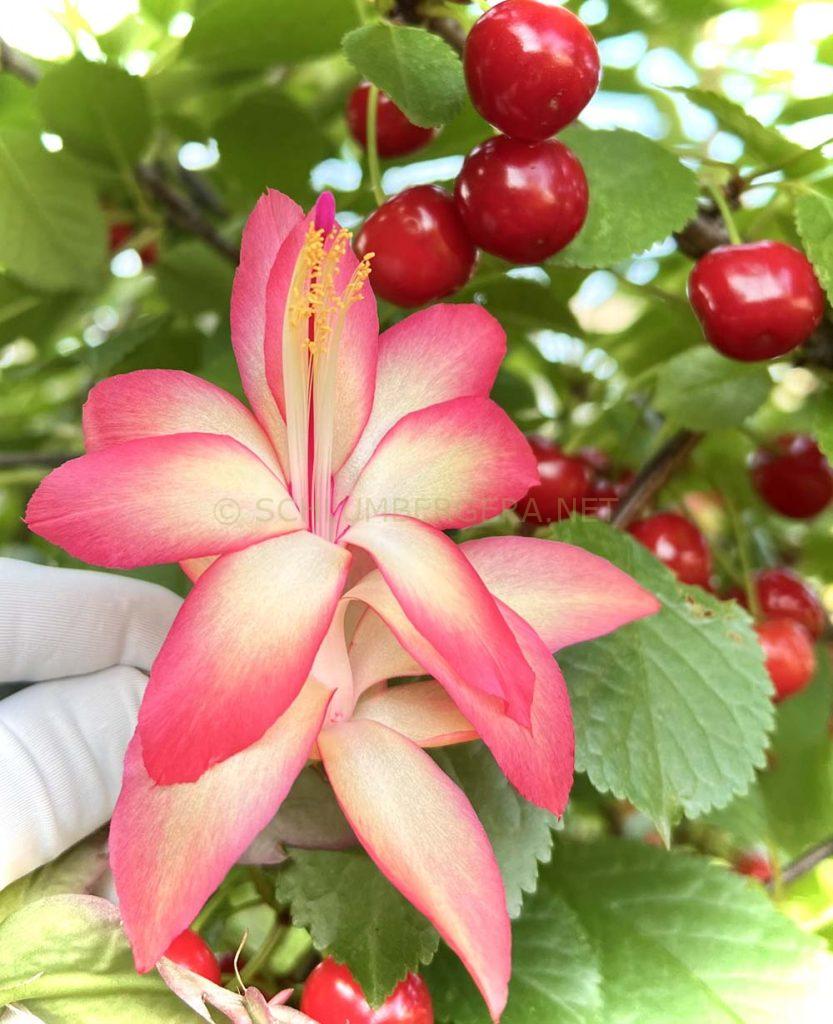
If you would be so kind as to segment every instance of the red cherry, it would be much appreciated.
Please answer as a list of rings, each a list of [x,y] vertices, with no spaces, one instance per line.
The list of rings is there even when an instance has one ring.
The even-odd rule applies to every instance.
[[[114,253],[121,249],[134,233],[134,229],[133,225],[127,222],[114,222],[109,225],[109,238],[108,243],[110,253]]]
[[[505,0],[481,16],[467,36],[464,58],[467,85],[474,106],[485,119],[507,135],[524,141],[538,141],[550,137],[575,119],[596,92],[600,78],[599,54],[593,37],[585,25],[565,8],[530,0]]]
[[[811,518],[824,510],[833,498],[833,471],[813,438],[806,435],[781,435],[775,440],[771,449],[758,449],[751,460],[752,478],[756,488],[765,502],[782,515],[798,519]]]
[[[470,152],[464,163],[456,183],[455,198],[467,230],[473,241],[484,250],[515,263],[537,263],[563,249],[581,229],[587,214],[588,190],[586,178],[578,158],[563,144],[555,140],[529,143],[500,136],[487,140]]]
[[[586,513],[605,521],[610,521],[618,503],[627,491],[634,478],[634,474],[629,471],[622,474],[616,481],[604,476],[596,477],[591,485],[590,496],[591,501],[587,505]]]
[[[169,959],[217,984],[221,984],[221,970],[218,960],[209,946],[196,932],[188,929],[175,938],[168,948],[164,955]]]
[[[753,853],[747,853],[740,856],[735,863],[735,870],[739,873],[754,878],[763,883],[769,882],[772,877],[772,868],[768,859],[764,855]]]
[[[530,437],[529,442],[536,459],[540,480],[515,507],[518,514],[524,521],[533,525],[541,525],[557,521],[572,514],[583,512],[585,502],[590,492],[593,472],[583,459],[566,455],[552,442],[542,438]]]
[[[660,513],[629,526],[629,532],[646,547],[676,575],[680,582],[699,585],[708,588],[712,565],[711,553],[704,537],[700,530],[690,521],[675,513]]]
[[[810,635],[800,623],[788,618],[776,618],[757,624],[755,628],[764,652],[766,667],[775,689],[775,700],[780,701],[804,689],[811,679],[815,670],[815,656]]]
[[[151,242],[139,249],[139,255],[144,266],[151,266],[155,264],[158,258],[159,251],[156,242]]]
[[[428,144],[437,134],[435,129],[421,127],[413,124],[388,95],[380,91],[377,106],[377,150],[380,157],[393,157],[408,154]],[[371,83],[363,82],[352,91],[347,101],[346,114],[348,126],[352,137],[365,148],[367,143],[367,110]]]
[[[764,618],[786,618],[795,620],[805,627],[813,639],[818,639],[822,636],[828,621],[826,612],[817,595],[798,575],[785,568],[776,568],[759,572],[756,581],[757,593],[762,613]]]
[[[690,275],[688,287],[689,299],[703,327],[707,339],[716,350],[733,359],[745,361],[766,360],[785,354],[804,342],[820,323],[824,309],[824,295],[810,263],[800,251],[781,242],[762,241],[753,243],[718,247],[700,259]]]
[[[605,473],[609,471],[611,466],[610,457],[606,452],[599,448],[591,446],[585,446],[578,450],[579,455],[596,473]]]
[[[385,1003],[375,1011],[369,1006],[360,987],[347,967],[328,958],[318,965],[307,978],[301,998],[300,1010],[321,1024],[433,1024],[434,1018],[431,997],[425,982],[418,976],[412,973],[399,983]]]
[[[370,282],[375,294],[395,304],[406,307],[418,306],[456,291],[470,279],[476,262],[476,251],[468,236],[451,196],[438,186],[424,185],[405,190],[387,201],[368,217],[357,236],[355,248],[358,255],[374,252]]]

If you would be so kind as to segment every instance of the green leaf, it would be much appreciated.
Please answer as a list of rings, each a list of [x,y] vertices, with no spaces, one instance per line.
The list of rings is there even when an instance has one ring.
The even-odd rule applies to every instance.
[[[346,35],[342,44],[346,57],[362,75],[389,95],[413,123],[425,127],[445,125],[460,112],[466,99],[466,89],[461,60],[453,49],[436,35],[418,27],[396,25],[386,22],[361,27]]]
[[[719,601],[700,588],[680,585],[670,572],[635,540],[605,524],[587,520],[561,522],[551,533],[554,538],[581,546],[613,562],[657,596],[662,606],[660,613],[631,624],[606,637],[562,651],[557,656],[570,690],[577,740],[576,764],[599,790],[627,800],[649,815],[664,835],[681,811],[694,818],[711,808],[723,806],[751,785],[755,769],[764,766],[767,734],[772,724],[771,685],[763,665],[763,655],[747,614],[734,602]]]
[[[707,346],[699,346],[679,354],[664,364],[658,374],[653,403],[656,409],[670,418],[675,424],[689,429],[706,431],[739,425],[762,405],[769,395],[772,383],[765,366],[728,360]]]
[[[830,997],[831,959],[821,942],[780,915],[760,888],[701,857],[662,851],[636,842],[611,840],[590,844],[559,842],[541,885],[570,905],[588,934],[602,965],[603,1024],[727,1024],[811,1024],[824,1018]]]
[[[674,90],[682,93],[692,102],[713,114],[721,128],[739,137],[744,142],[748,155],[770,165],[780,165],[803,156],[806,151],[800,146],[789,141],[776,129],[765,126],[744,111],[742,107],[718,93],[694,87]]]
[[[104,270],[106,250],[106,230],[102,211],[92,187],[61,154],[49,154],[43,148],[37,136],[9,128],[0,132],[0,262],[16,277],[35,288],[48,291],[64,291],[89,288],[100,281]]]
[[[330,145],[310,116],[292,101],[280,94],[262,93],[249,97],[230,110],[216,123],[214,130],[222,155],[220,169],[235,197],[248,206],[268,187],[277,188],[301,202],[312,198],[310,175],[313,166],[333,153]]]
[[[130,1024],[140,1019],[143,1024],[190,1024],[197,1019],[166,987],[156,971],[138,975],[115,907],[105,900],[89,896],[56,895],[26,905],[0,924],[0,1006],[19,1003],[51,1024],[91,1024],[105,1021],[109,1024]]]
[[[479,742],[460,745],[436,752],[435,758],[444,770],[466,793],[489,837],[502,873],[510,916],[515,917],[520,913],[524,893],[534,892],[537,884],[539,863],[549,861],[552,844],[552,830],[559,824],[554,816],[524,800],[511,785],[485,746]]]
[[[211,310],[227,313],[233,275],[233,266],[217,252],[199,240],[188,240],[163,251],[154,270],[161,294],[172,308],[194,315]]]
[[[833,302],[833,199],[816,192],[800,195],[794,209],[797,229],[805,248],[806,254],[812,263],[820,282],[826,291],[829,300]]]
[[[78,844],[58,858],[0,890],[0,923],[24,906],[45,897],[60,894],[84,894],[99,880],[106,869],[108,861],[103,833],[97,834]]]
[[[601,1007],[601,978],[598,959],[578,918],[565,902],[546,887],[524,904],[523,916],[513,925],[513,967],[509,990],[509,1000],[500,1024],[528,1024],[535,1022],[558,1024],[597,1024]],[[489,1024],[490,1019],[482,998],[459,960],[444,945],[424,975],[432,994],[437,1020],[463,1024]]]
[[[829,725],[833,706],[829,657],[823,647],[818,647],[819,669],[811,686],[801,693],[778,705],[769,769],[760,775],[759,786],[767,813],[770,838],[791,856],[795,856],[833,833],[833,745],[830,738]]]
[[[47,128],[61,136],[69,149],[91,160],[110,164],[127,173],[145,148],[150,137],[151,123],[143,80],[113,65],[89,62],[79,56],[68,63],[51,67],[36,86],[37,99]]]
[[[674,156],[657,143],[639,134],[623,130],[601,131],[574,124],[558,136],[578,157],[587,176],[590,198],[587,220],[576,239],[555,259],[557,263],[580,267],[607,267],[642,252],[684,226],[696,213],[698,188],[695,175]]]
[[[317,949],[341,962],[347,963],[362,987],[371,1005],[380,1005],[400,980],[430,961],[436,951],[439,939],[433,927],[384,877],[364,853],[357,851],[340,852],[292,850],[292,859],[278,874],[277,893],[279,899],[289,903],[294,923],[308,930]]]
[[[342,36],[356,25],[357,17],[354,5],[343,0],[268,0],[216,0],[200,12],[184,44],[185,56],[214,70],[248,70],[299,62],[337,50]]]

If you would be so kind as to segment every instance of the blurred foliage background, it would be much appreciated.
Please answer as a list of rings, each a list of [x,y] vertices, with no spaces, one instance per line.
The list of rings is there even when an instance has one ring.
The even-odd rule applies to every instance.
[[[345,226],[352,227],[374,206],[358,148],[346,137],[343,104],[358,75],[338,49],[341,36],[360,21],[355,5],[339,0],[2,0],[0,11],[5,70],[0,83],[0,551],[22,557],[67,560],[26,533],[19,518],[27,495],[49,464],[81,451],[80,408],[90,384],[102,377],[142,367],[174,367],[196,372],[231,390],[239,388],[228,342],[228,296],[242,220],[264,187],[277,187],[308,204],[321,189],[334,189]],[[792,170],[807,169],[797,144],[812,150],[833,134],[833,7],[828,3],[779,0],[587,0],[571,4],[599,39],[604,68],[602,88],[581,118],[591,128],[627,128],[669,146],[699,169],[764,169],[793,159]],[[524,426],[551,430],[569,444],[589,437],[623,465],[637,466],[654,444],[659,423],[638,390],[674,356],[700,341],[699,329],[682,296],[689,265],[670,239],[604,269],[563,267],[512,270],[491,258],[482,258],[476,278],[458,299],[483,301],[500,318],[510,334],[510,352],[497,397]],[[453,180],[465,153],[489,131],[468,105],[426,151],[385,165],[383,187],[391,194],[413,183]],[[758,416],[767,429],[786,413],[794,430],[814,415],[815,378],[805,371],[778,366],[770,401]],[[774,233],[795,238],[780,172],[745,193],[743,218],[752,238]],[[651,169],[632,165],[607,170],[611,202],[619,186],[651,192]],[[803,553],[811,570],[833,568],[833,541],[820,529]],[[463,29],[477,17],[477,7],[430,4],[426,13],[460,20]],[[183,585],[177,570],[150,573],[177,588]],[[815,149],[812,159],[823,172],[823,151]],[[818,185],[833,195],[833,178]],[[388,307],[387,322],[402,314]]]

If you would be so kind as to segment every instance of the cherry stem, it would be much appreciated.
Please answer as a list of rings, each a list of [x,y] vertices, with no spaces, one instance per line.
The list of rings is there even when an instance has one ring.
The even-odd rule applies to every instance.
[[[734,245],[742,244],[742,240],[724,192],[719,188],[710,184],[707,187],[724,221],[730,242]]]
[[[755,584],[754,575],[742,523],[734,503],[728,496],[724,496],[725,503],[735,538],[741,567],[744,589],[746,594],[750,612],[755,620],[760,620],[762,611]]]
[[[381,185],[381,177],[378,150],[378,143],[377,130],[379,91],[377,86],[371,85],[368,96],[366,134],[366,140],[367,160],[371,186],[377,206],[383,205],[385,198]]]
[[[283,914],[277,913],[273,924],[263,942],[251,960],[247,962],[240,975],[240,979],[244,985],[248,985],[268,963],[272,955],[286,932],[289,923]]]

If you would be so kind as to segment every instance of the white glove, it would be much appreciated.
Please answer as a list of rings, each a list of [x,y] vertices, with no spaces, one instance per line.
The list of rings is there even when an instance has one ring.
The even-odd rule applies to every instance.
[[[0,559],[0,696],[6,684],[34,683],[0,701],[0,888],[49,861],[109,820],[120,787],[125,749],[133,731],[148,672],[180,606],[182,599],[159,585],[106,573],[49,567],[8,559]]]

